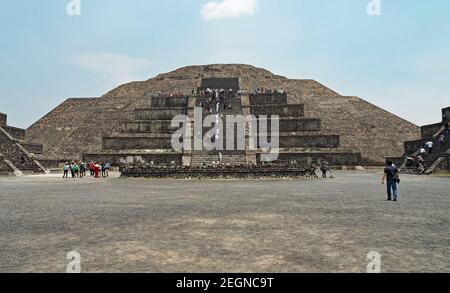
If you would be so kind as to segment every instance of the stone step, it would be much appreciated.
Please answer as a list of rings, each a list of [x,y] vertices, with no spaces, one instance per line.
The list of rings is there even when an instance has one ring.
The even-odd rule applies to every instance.
[[[139,108],[135,109],[135,118],[138,120],[172,120],[175,116],[180,115],[187,115],[187,108],[185,107],[179,107],[177,108]]]
[[[317,153],[311,153],[280,153],[276,162],[287,162],[296,161],[301,164],[320,164],[325,161],[328,165],[335,166],[355,166],[360,165],[361,159],[361,153],[339,153],[335,152],[331,153],[329,152]],[[261,162],[261,155],[259,152],[256,156],[257,158],[257,162]]]
[[[221,160],[219,156],[193,156],[191,161],[191,165],[194,166],[199,166],[205,163],[210,164],[216,164],[223,163],[221,164],[239,165],[246,164],[246,157],[237,155],[238,156],[230,155],[223,155]]]
[[[429,175],[433,173],[437,167],[447,159],[446,157],[440,157],[436,159],[436,160],[430,167],[426,169],[424,173],[427,175]]]
[[[133,164],[149,164],[152,162],[157,165],[162,164],[170,164],[173,162],[176,164],[181,165],[183,155],[180,153],[157,153],[153,152],[145,153],[136,151],[132,151],[128,152],[129,153],[122,151],[118,152],[105,152],[97,153],[83,154],[83,161],[88,162],[92,161],[96,162],[107,161],[113,166],[117,166]]]
[[[172,127],[172,120],[136,120],[134,121],[126,121],[122,123],[122,127],[121,132],[124,133],[167,133],[171,134],[180,128],[178,127]]]
[[[288,101],[287,100],[287,95],[259,94],[255,95],[250,95],[250,104],[253,105],[286,105]]]
[[[277,115],[281,117],[291,117],[300,118],[305,116],[305,111],[304,104],[288,104],[276,105],[272,105],[266,104],[268,105],[254,105],[250,107],[250,113],[256,116],[267,115],[265,116]]]
[[[159,97],[152,97],[151,100],[151,106],[154,108],[177,108],[184,107],[184,108],[188,107],[188,105],[189,97],[185,96],[175,97],[166,96],[163,96]]]

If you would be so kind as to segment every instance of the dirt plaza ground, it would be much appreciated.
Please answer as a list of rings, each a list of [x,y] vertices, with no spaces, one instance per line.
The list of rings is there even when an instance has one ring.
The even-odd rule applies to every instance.
[[[306,180],[224,181],[125,179],[115,177],[108,179],[63,179],[58,176],[6,177],[0,178],[0,272],[65,272],[68,262],[66,258],[68,251],[80,252],[82,272],[338,272],[365,272],[368,263],[367,255],[370,250],[381,253],[382,272],[450,272],[450,178],[403,176],[399,202],[387,202],[379,171],[342,171],[336,173],[334,179],[322,180]]]

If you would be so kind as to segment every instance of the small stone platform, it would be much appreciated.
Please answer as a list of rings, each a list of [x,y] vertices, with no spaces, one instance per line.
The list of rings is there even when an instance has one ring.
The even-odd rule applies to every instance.
[[[122,177],[164,178],[187,179],[252,179],[275,178],[319,178],[315,172],[315,167],[310,166],[269,164],[263,165],[221,165],[199,166],[191,167],[174,165],[168,166],[140,166],[121,168]]]

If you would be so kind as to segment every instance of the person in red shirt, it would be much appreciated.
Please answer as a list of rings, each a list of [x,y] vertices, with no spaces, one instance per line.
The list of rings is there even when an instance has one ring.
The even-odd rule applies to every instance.
[[[93,161],[90,161],[88,166],[90,171],[90,175],[93,176],[95,175],[95,163],[94,165]]]
[[[96,178],[100,178],[100,173],[101,167],[97,162],[94,167],[95,177]]]

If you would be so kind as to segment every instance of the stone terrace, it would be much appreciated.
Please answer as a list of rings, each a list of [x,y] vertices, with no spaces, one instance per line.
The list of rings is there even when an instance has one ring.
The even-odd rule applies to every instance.
[[[157,164],[175,164],[189,166],[195,166],[221,163],[230,165],[261,164],[261,157],[265,152],[259,145],[257,150],[252,150],[248,147],[249,135],[248,130],[245,132],[247,149],[237,150],[207,151],[173,150],[171,142],[173,133],[176,129],[172,128],[171,123],[172,118],[178,115],[186,115],[195,124],[194,106],[198,106],[212,97],[197,95],[172,97],[159,96],[148,99],[148,105],[134,110],[134,118],[123,121],[119,131],[102,138],[102,151],[97,153],[86,153],[83,157],[85,161],[108,161],[115,165]],[[261,116],[280,115],[279,149],[280,155],[278,162],[283,164],[295,161],[307,164],[319,164],[323,162],[339,166],[348,165],[353,166],[361,164],[361,154],[341,148],[339,135],[329,135],[321,133],[321,119],[315,118],[308,118],[304,116],[304,104],[288,104],[288,94],[239,94],[225,97],[227,105],[231,108],[221,105],[220,110],[222,115],[250,115]],[[205,89],[220,85],[219,88],[232,88],[235,94],[239,88],[238,79],[217,79],[203,79],[197,92],[202,93]],[[203,128],[203,133],[209,132],[212,128]],[[226,129],[219,136],[226,137]],[[193,137],[194,133],[190,133],[187,137]],[[237,131],[235,131],[235,142],[237,137]]]
[[[0,112],[0,174],[12,174],[19,175],[23,173],[41,173],[45,172],[45,168],[35,159],[35,154],[38,154],[42,153],[42,145],[32,143],[25,140],[25,130],[23,129],[12,127],[7,125],[7,115]]]
[[[304,105],[304,117],[308,119],[320,119],[320,135],[340,135],[340,148],[337,152],[361,153],[362,165],[383,164],[385,156],[399,156],[403,154],[403,142],[420,139],[420,128],[415,125],[357,97],[343,96],[313,80],[295,80],[272,74],[266,70],[248,65],[236,64],[214,64],[212,65],[192,66],[181,68],[145,81],[121,85],[100,98],[72,99],[68,100],[27,129],[27,137],[34,142],[43,144],[43,155],[39,159],[51,159],[55,160],[80,159],[83,153],[96,153],[103,152],[102,147],[103,137],[107,137],[121,131],[124,121],[132,119],[138,120],[135,116],[135,108],[149,108],[150,97],[161,96],[170,96],[173,92],[189,95],[202,85],[204,79],[221,79],[238,80],[239,88],[251,91],[258,88],[283,89],[288,93],[287,104]],[[309,121],[310,128],[317,127],[317,122]],[[294,125],[287,122],[282,122],[286,124]]]
[[[421,139],[412,141],[405,141],[404,146],[405,152],[403,156],[399,157],[391,157],[387,160],[392,160],[403,169],[403,172],[414,173],[418,172],[414,162],[407,160],[407,158],[412,158],[416,159],[420,155],[424,160],[424,165],[425,169],[423,174],[430,174],[436,171],[450,171],[450,132],[449,128],[450,124],[450,107],[448,108],[442,109],[442,122],[421,127],[421,131],[422,135]],[[432,141],[434,145],[432,154],[420,154],[420,150],[427,141]],[[442,134],[444,137],[444,143],[439,142]]]

